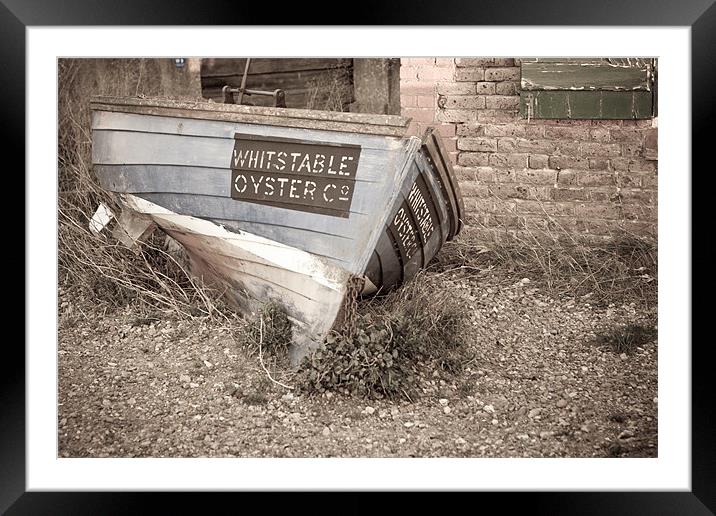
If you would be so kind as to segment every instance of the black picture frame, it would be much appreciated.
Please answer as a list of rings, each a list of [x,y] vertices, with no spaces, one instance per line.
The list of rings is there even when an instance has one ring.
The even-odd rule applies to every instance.
[[[461,3],[451,0],[436,2],[365,2],[331,8],[332,20],[322,20],[305,4],[284,5],[278,10],[275,5],[177,0],[106,2],[99,4],[90,0],[50,1],[0,0],[0,54],[1,58],[0,101],[3,107],[6,150],[13,149],[24,169],[25,111],[25,28],[38,25],[230,25],[299,23],[341,25],[532,25],[691,26],[692,163],[708,163],[705,156],[713,142],[714,89],[716,70],[716,7],[713,0],[602,2],[571,0],[515,1]],[[481,509],[486,501],[513,509],[521,507],[535,514],[713,514],[716,509],[716,460],[714,443],[716,412],[711,397],[714,385],[709,354],[709,338],[691,345],[692,361],[692,487],[691,492],[477,493]],[[159,500],[162,514],[189,509],[187,493],[129,493],[25,492],[25,355],[18,345],[7,343],[3,361],[7,364],[0,379],[0,511],[9,514],[87,514],[142,513]],[[261,503],[260,494],[224,493],[201,504],[204,513],[222,503]],[[304,507],[308,493],[293,494],[285,503]],[[425,508],[423,496],[417,495],[403,501],[402,510],[410,510],[411,502]],[[371,506],[346,501],[340,506],[363,512]],[[688,171],[663,171],[663,173],[692,173]],[[278,510],[273,497],[270,509]],[[692,259],[692,269],[701,262]],[[701,204],[692,199],[692,207]],[[25,277],[33,272],[25,268]]]

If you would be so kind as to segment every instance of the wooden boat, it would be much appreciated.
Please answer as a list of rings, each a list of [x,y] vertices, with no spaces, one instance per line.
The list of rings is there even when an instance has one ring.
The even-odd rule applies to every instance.
[[[129,244],[141,238],[156,225],[185,247],[194,271],[227,287],[233,301],[244,310],[253,311],[270,299],[282,305],[294,323],[293,362],[320,344],[337,319],[352,277],[364,279],[363,293],[389,290],[409,279],[434,256],[445,242],[458,234],[462,225],[463,207],[459,187],[438,134],[429,130],[423,139],[406,135],[410,120],[402,117],[143,98],[93,97],[92,102],[92,159],[95,173],[103,189],[116,193],[123,207],[120,237]]]

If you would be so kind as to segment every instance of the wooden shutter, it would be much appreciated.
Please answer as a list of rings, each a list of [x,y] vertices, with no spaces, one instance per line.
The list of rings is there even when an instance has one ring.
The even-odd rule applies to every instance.
[[[655,117],[655,60],[640,58],[603,58],[569,59],[540,58],[523,60],[521,66],[520,112],[524,118],[575,119],[641,119]]]

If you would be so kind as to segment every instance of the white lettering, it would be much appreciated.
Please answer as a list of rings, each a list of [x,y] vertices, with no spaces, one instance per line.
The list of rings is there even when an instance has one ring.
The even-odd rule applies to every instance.
[[[285,168],[286,162],[284,158],[287,156],[286,152],[280,151],[277,156],[277,161],[282,164],[281,165],[280,167],[276,166],[276,170],[283,171]]]
[[[246,177],[242,174],[238,174],[234,180],[234,187],[238,193],[243,193],[246,189],[248,185],[248,183]],[[239,180],[243,181],[243,186],[239,188]]]
[[[342,171],[348,167],[348,166],[345,162],[346,160],[353,161],[353,157],[345,155],[341,157],[341,162],[339,166],[339,172],[338,170],[339,175],[350,175],[350,173],[348,172],[344,172]]]
[[[312,181],[305,181],[304,186],[304,191],[303,195],[306,199],[310,193],[310,199],[314,201],[314,194],[316,186],[316,183]],[[309,190],[309,186],[310,184],[310,188]]]
[[[299,172],[305,167],[307,171],[307,172],[311,173],[310,162],[310,158],[308,154],[306,154],[297,170]]]
[[[259,176],[258,183],[252,174],[250,177],[254,187],[255,194],[258,194],[258,190],[264,178],[263,176]]]
[[[321,154],[316,154],[314,157],[313,168],[312,172],[318,174],[322,173],[324,169],[325,157],[325,155]],[[320,169],[318,168],[319,166],[320,164]]]
[[[275,190],[273,184],[272,184],[275,180],[274,178],[269,176],[270,177],[267,177],[264,183],[265,187],[264,194],[266,196],[272,196]],[[266,190],[270,187],[270,191]],[[269,182],[270,180],[271,184]]]
[[[284,187],[284,185],[290,180],[287,178],[277,178],[277,182],[281,183],[280,184],[279,196],[282,197],[283,197]]]
[[[328,184],[324,187],[323,192],[323,197],[326,202],[330,203],[334,201],[334,198],[332,197],[329,199],[326,194],[329,188],[336,189],[336,186],[333,184]]]
[[[296,184],[301,184],[303,180],[297,179],[292,179],[290,188],[289,193],[289,197],[297,199],[301,197],[299,195],[295,195],[296,189]]]

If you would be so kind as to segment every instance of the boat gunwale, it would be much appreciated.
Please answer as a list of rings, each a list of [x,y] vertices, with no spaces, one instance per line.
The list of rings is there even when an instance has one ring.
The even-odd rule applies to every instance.
[[[186,99],[173,99],[161,97],[150,97],[146,98],[132,97],[92,96],[90,100],[91,110],[130,113],[246,123],[252,124],[319,129],[323,130],[398,137],[406,136],[411,119],[397,115],[350,113],[291,108],[282,108],[238,105]]]

